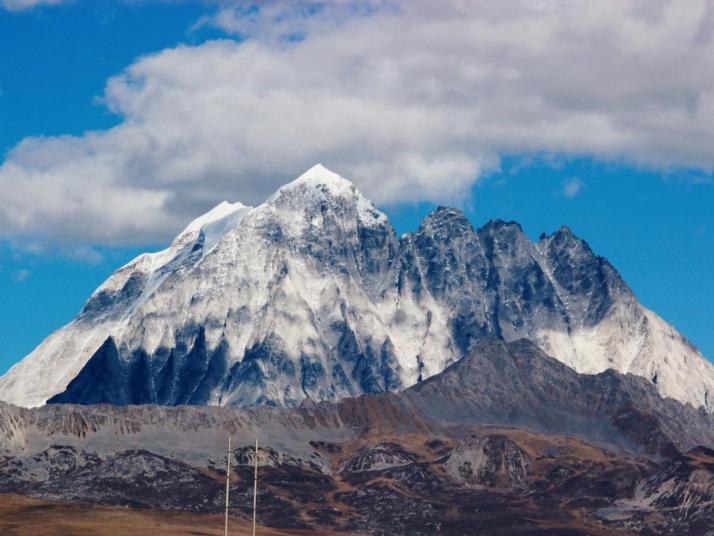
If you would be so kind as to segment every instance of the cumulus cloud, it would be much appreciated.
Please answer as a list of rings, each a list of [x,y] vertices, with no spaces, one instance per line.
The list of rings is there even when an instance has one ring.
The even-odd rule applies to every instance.
[[[319,161],[352,180],[377,203],[388,204],[426,200],[459,204],[476,180],[498,167],[502,155],[550,154],[593,157],[661,168],[682,166],[710,173],[714,167],[714,52],[712,3],[707,1],[645,0],[537,0],[468,2],[423,0],[343,2],[267,2],[249,10],[225,5],[198,24],[211,24],[240,37],[169,49],[140,59],[108,82],[103,102],[124,120],[114,128],[81,136],[26,139],[11,151],[0,168],[0,232],[6,236],[42,235],[55,240],[106,244],[149,242],[170,238],[190,218],[222,199],[258,203],[284,182]]]
[[[575,198],[581,191],[584,185],[582,181],[578,178],[571,178],[563,184],[562,192],[563,196],[569,199]]]

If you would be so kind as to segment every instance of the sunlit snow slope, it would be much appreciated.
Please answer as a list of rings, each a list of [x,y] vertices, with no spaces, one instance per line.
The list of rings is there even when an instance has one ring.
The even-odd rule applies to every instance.
[[[92,295],[76,319],[50,337],[0,379],[0,399],[23,406],[36,406],[47,402],[253,405],[257,404],[298,405],[303,399],[324,400],[404,388],[436,373],[465,354],[479,340],[492,336],[509,341],[525,337],[579,372],[597,372],[610,368],[647,377],[664,395],[712,410],[714,367],[674,329],[640,305],[614,268],[565,227],[533,244],[516,224],[493,220],[476,231],[459,210],[440,208],[425,218],[417,231],[398,239],[389,221],[349,182],[318,164],[256,208],[225,202],[190,224],[164,252],[142,255],[117,271]]]

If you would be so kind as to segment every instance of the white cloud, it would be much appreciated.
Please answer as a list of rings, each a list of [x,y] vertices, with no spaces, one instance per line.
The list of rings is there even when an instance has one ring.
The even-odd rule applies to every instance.
[[[562,192],[563,196],[569,199],[575,198],[581,191],[584,185],[582,181],[578,178],[571,178],[563,184]]]
[[[248,40],[224,40],[193,47],[182,46],[142,58],[107,83],[104,101],[125,120],[114,129],[73,137],[26,139],[9,153],[0,170],[0,231],[5,237],[31,235],[65,242],[110,244],[166,240],[191,217],[222,199],[257,203],[282,183],[319,161],[355,181],[366,194],[382,204],[427,200],[459,204],[479,177],[498,166],[500,155],[525,153],[588,156],[662,168],[684,165],[710,173],[714,167],[714,54],[712,2],[705,1],[540,0],[465,2],[458,0],[361,3],[344,1],[329,3],[265,2],[262,10],[246,12],[225,6],[199,24],[215,24]]]
[[[68,2],[73,0],[0,0],[0,7],[4,8],[10,11],[22,11],[45,5],[55,5]]]
[[[16,270],[13,274],[13,280],[18,283],[21,283],[26,281],[30,275],[30,271],[26,269],[18,269],[20,270]]]

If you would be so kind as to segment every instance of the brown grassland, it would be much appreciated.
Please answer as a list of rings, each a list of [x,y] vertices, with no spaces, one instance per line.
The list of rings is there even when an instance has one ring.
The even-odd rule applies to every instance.
[[[4,536],[144,536],[223,536],[223,517],[214,515],[116,508],[45,501],[11,494],[0,494],[0,533]],[[316,532],[258,527],[256,533],[260,536],[318,536]],[[233,536],[247,536],[251,534],[251,523],[242,519],[231,518],[228,533]],[[321,530],[319,534],[323,536],[349,536],[344,533],[329,533]]]

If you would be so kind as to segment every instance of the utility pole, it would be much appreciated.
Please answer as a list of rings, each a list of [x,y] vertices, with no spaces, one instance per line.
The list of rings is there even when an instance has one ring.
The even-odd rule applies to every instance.
[[[256,536],[256,523],[257,501],[258,470],[258,451],[259,447],[258,443],[258,439],[256,438],[255,450],[254,471],[254,481],[253,504],[253,515],[252,532],[252,536]]]
[[[225,503],[225,519],[224,536],[228,536],[228,527],[229,505],[229,495],[230,473],[231,442],[231,438],[229,434],[228,439],[228,449],[227,453],[226,474],[226,480]]]

